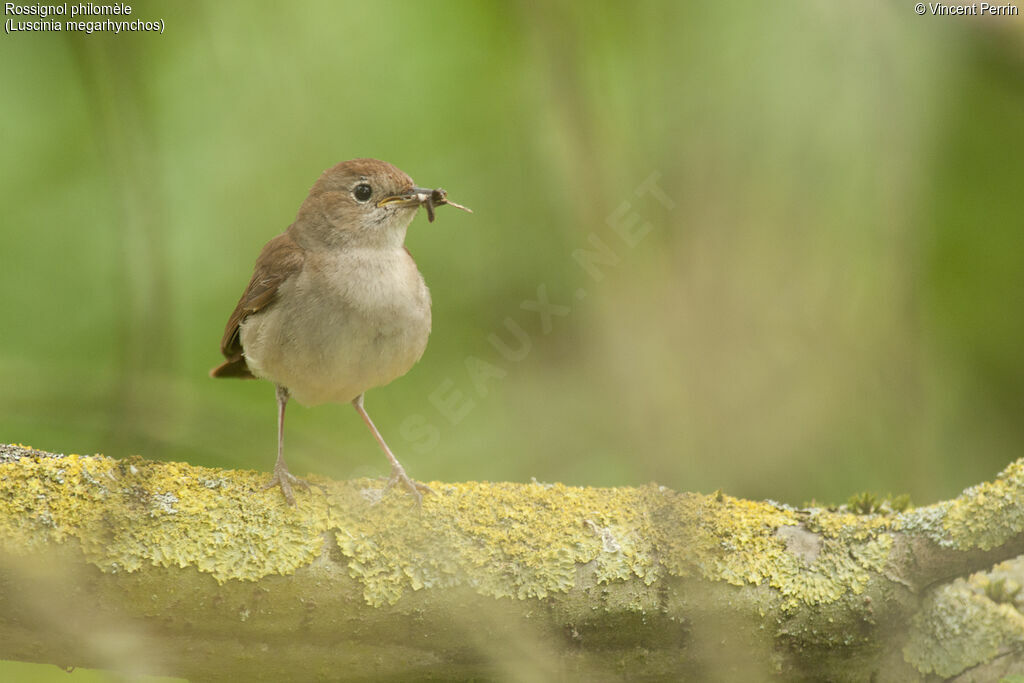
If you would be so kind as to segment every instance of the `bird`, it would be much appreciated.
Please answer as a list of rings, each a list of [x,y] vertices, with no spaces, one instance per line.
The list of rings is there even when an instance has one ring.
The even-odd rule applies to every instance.
[[[264,488],[279,486],[288,505],[295,505],[293,487],[309,488],[309,483],[289,473],[283,454],[284,415],[289,398],[309,407],[326,403],[351,403],[386,455],[391,467],[388,487],[401,483],[420,503],[431,488],[410,478],[369,416],[363,402],[367,390],[383,386],[407,373],[424,354],[431,329],[431,298],[429,289],[404,243],[408,227],[422,205],[433,222],[435,207],[447,204],[466,211],[472,211],[447,199],[445,190],[418,188],[407,174],[383,160],[361,158],[342,162],[322,172],[303,202],[292,225],[266,243],[256,261],[253,275],[227,322],[220,347],[226,360],[209,372],[214,378],[261,378],[276,386],[278,441],[273,476]]]

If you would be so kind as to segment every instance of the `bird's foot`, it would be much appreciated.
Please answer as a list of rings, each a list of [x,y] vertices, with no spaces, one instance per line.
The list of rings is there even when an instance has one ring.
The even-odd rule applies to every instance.
[[[401,464],[393,464],[391,475],[388,480],[385,490],[389,489],[397,484],[401,483],[414,497],[418,506],[422,505],[422,493],[437,494],[427,485],[409,478]]]
[[[292,490],[293,485],[300,487],[308,491],[311,485],[310,483],[291,474],[285,465],[275,465],[273,477],[263,488],[265,490],[275,486],[279,486],[287,502],[291,506],[295,506],[295,499]]]

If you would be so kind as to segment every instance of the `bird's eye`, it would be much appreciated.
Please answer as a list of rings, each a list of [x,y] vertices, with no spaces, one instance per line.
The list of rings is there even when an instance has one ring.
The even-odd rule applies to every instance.
[[[372,196],[372,189],[370,185],[365,183],[361,183],[354,188],[353,195],[358,202],[366,202]]]

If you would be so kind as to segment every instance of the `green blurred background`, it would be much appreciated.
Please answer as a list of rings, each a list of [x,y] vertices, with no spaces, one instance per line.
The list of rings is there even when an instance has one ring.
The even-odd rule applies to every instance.
[[[857,491],[905,492],[922,505],[992,476],[1024,449],[1024,18],[917,17],[910,2],[801,3],[325,2],[133,2],[133,18],[165,20],[164,35],[20,33],[0,37],[0,166],[0,439],[56,451],[183,460],[196,464],[270,470],[275,451],[274,389],[267,383],[209,379],[222,331],[264,242],[287,226],[318,174],[341,160],[365,155],[391,161],[423,185],[444,187],[474,215],[441,208],[434,224],[419,215],[407,239],[434,297],[434,330],[427,353],[408,375],[367,395],[367,407],[413,477],[428,480],[539,480],[602,486],[646,484],[790,502],[840,502]],[[386,461],[350,406],[290,407],[285,450],[293,470],[343,478],[387,473]],[[572,255],[596,241],[610,251],[597,280]],[[560,310],[547,327],[534,309],[539,287]],[[512,359],[492,345],[491,336],[529,348]],[[629,244],[612,226],[625,224],[640,238]]]

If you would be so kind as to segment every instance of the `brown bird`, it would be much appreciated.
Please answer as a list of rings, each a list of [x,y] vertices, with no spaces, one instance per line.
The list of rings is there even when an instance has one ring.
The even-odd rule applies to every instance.
[[[384,451],[392,467],[388,486],[401,482],[420,502],[429,487],[410,479],[364,409],[364,393],[404,375],[423,355],[431,328],[430,293],[403,241],[418,207],[425,206],[432,221],[434,206],[448,204],[470,211],[447,200],[445,190],[417,188],[407,174],[387,163],[372,159],[354,159],[327,169],[313,186],[288,229],[268,242],[258,257],[251,280],[228,321],[220,347],[227,360],[209,373],[214,377],[263,378],[275,383],[278,409],[278,445],[273,477],[266,488],[279,485],[288,503],[294,505],[293,484],[308,489],[308,483],[289,473],[283,457],[283,430],[285,407],[290,396],[303,405],[351,402]]]

